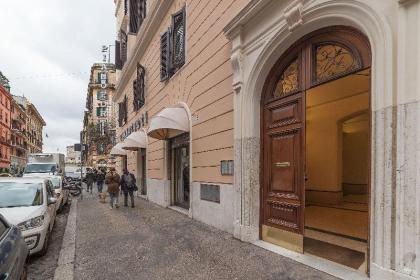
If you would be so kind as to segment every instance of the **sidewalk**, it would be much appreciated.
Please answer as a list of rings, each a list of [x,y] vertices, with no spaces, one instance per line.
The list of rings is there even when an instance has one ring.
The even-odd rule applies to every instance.
[[[139,198],[136,199],[136,209],[122,207],[110,210],[109,205],[99,203],[96,196],[88,194],[78,204],[76,242],[75,279],[110,279],[249,279],[312,279],[336,279],[328,275],[250,244],[240,242],[228,234],[196,221],[172,210],[163,208]]]

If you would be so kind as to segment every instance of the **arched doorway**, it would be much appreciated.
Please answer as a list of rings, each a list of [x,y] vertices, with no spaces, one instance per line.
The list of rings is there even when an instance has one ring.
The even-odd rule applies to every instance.
[[[353,28],[338,26],[321,29],[306,36],[294,44],[276,63],[269,74],[265,83],[261,100],[261,187],[260,236],[264,240],[303,253],[311,253],[357,269],[366,268],[368,249],[368,223],[369,167],[370,147],[362,156],[356,157],[349,155],[349,149],[359,151],[364,147],[369,147],[370,132],[369,128],[370,118],[356,117],[356,113],[363,111],[370,112],[370,73],[371,59],[369,41],[359,32]],[[345,134],[355,127],[356,121],[367,121],[366,138]],[[355,201],[348,201],[349,197],[345,196],[350,193]],[[364,170],[360,173],[360,166],[364,166]]]

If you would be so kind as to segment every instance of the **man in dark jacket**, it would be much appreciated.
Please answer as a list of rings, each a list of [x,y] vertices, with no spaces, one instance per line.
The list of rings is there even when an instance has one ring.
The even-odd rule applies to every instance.
[[[92,170],[89,170],[86,174],[86,180],[87,188],[87,192],[88,192],[92,193],[92,189],[94,181],[94,174]]]
[[[123,174],[121,177],[121,190],[123,191],[124,197],[124,206],[128,208],[128,195],[130,195],[131,201],[131,207],[134,208],[134,194],[133,194],[137,189],[135,176],[126,169],[125,168]]]
[[[105,173],[101,170],[100,169],[97,173],[96,177],[97,181],[97,185],[98,193],[102,193],[104,181],[105,181]]]

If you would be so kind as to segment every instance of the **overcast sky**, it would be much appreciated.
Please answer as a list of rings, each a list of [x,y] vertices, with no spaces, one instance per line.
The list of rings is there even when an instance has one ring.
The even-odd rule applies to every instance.
[[[101,46],[105,44],[113,44],[115,36],[114,0],[0,0],[0,24],[1,28],[0,39],[0,70],[10,81],[12,95],[25,95],[37,107],[47,124],[44,130],[44,152],[65,152],[65,146],[79,142],[79,133],[82,127],[83,114],[91,64],[102,61]]]

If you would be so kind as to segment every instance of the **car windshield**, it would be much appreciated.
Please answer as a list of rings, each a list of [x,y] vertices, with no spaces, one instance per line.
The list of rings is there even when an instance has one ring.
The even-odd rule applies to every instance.
[[[43,201],[42,188],[42,183],[33,183],[11,182],[0,182],[0,208],[13,207],[33,206],[42,205]]]
[[[59,189],[60,187],[60,178],[58,177],[51,177],[50,179],[53,184],[53,185],[55,189]]]
[[[25,173],[45,173],[54,172],[56,171],[56,167],[55,164],[28,164],[25,169]]]

